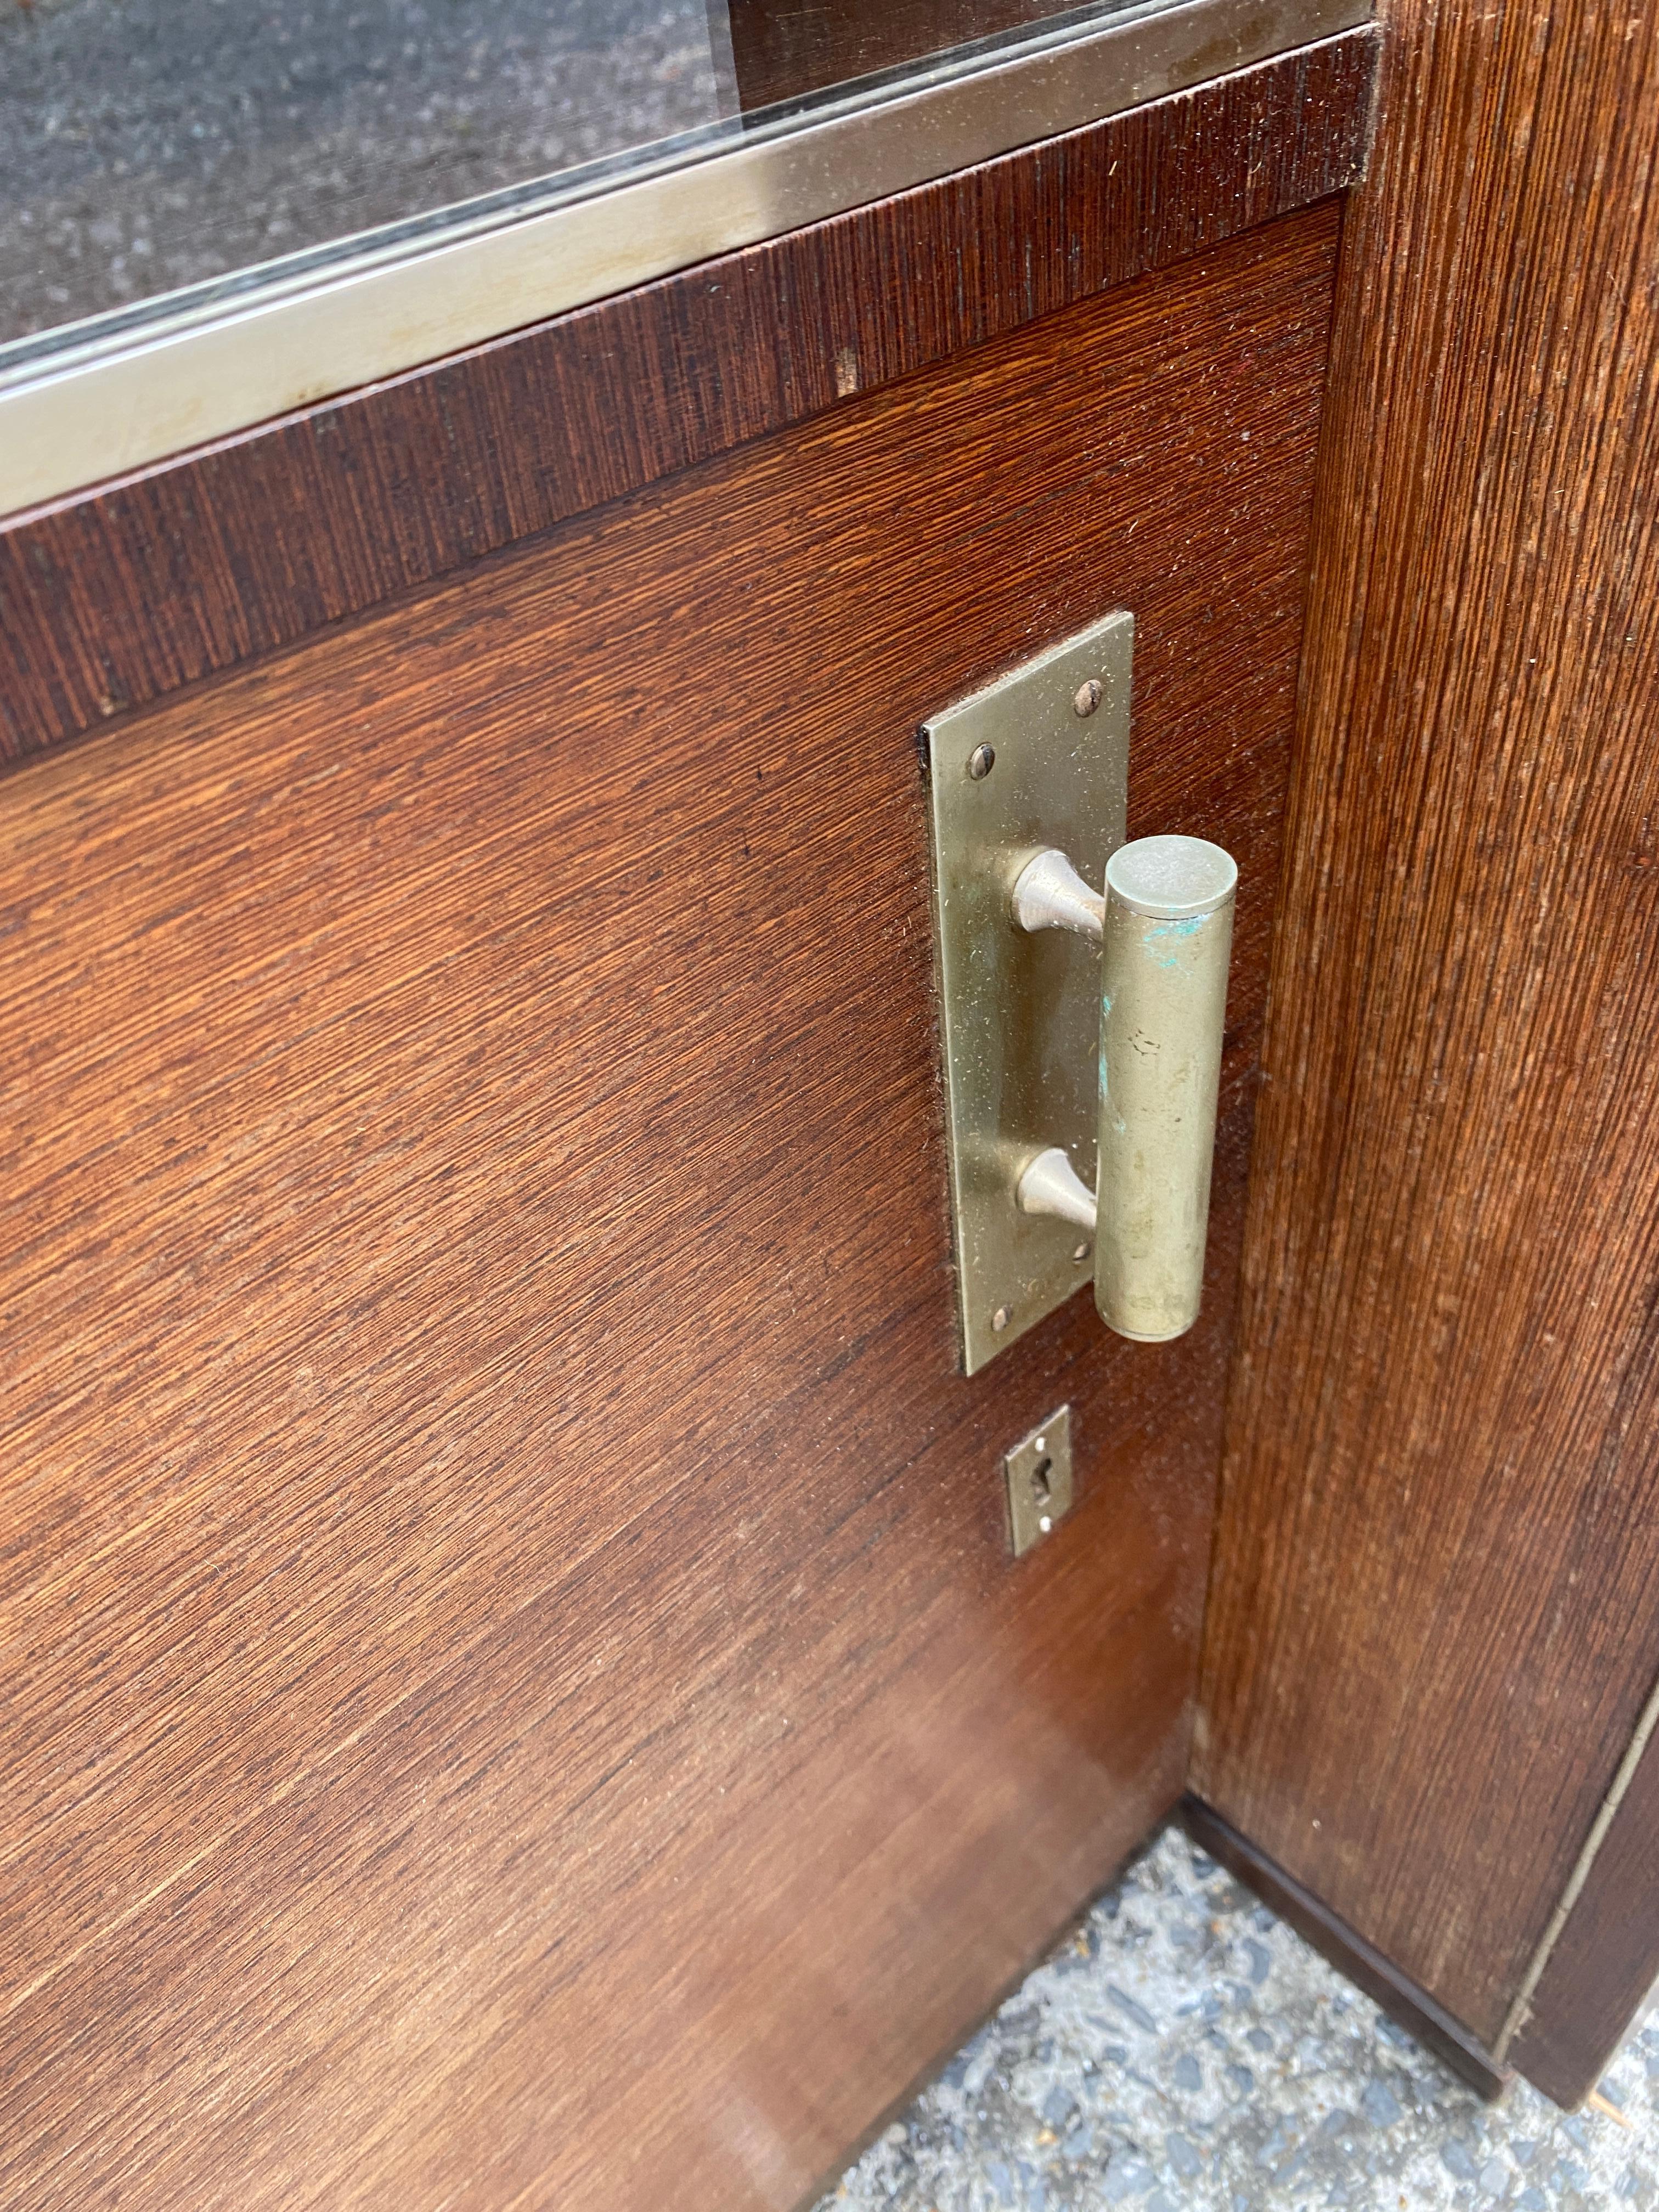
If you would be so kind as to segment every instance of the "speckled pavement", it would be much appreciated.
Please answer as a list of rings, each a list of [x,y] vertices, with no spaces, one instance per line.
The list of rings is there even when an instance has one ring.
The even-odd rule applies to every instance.
[[[1498,2107],[1486,2106],[1176,1830],[1167,1830],[1090,1913],[1080,1931],[1036,1971],[821,2204],[818,2212],[1040,2212],[1123,2206],[1130,2212],[1401,2212],[1506,2204],[1524,2212],[1613,2212],[1659,2205],[1659,2004],[1650,2007],[1601,2085],[1629,2125],[1591,2111],[1565,2116],[1522,2083]]]
[[[722,107],[704,0],[285,0],[281,7],[233,0],[0,0],[0,339],[3,341],[618,152],[714,121]]]

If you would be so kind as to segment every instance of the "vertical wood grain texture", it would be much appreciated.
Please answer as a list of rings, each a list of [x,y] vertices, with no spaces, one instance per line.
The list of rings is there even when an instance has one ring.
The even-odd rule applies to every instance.
[[[3,1804],[0,1827],[0,2201],[21,2212],[673,2206],[679,2212],[789,2207],[986,2007],[1179,1793],[1185,1766],[1284,789],[1337,222],[1328,204],[716,462],[1,781],[6,1331]],[[1240,854],[1242,882],[1206,1314],[1177,1347],[1108,1340],[1082,1294],[971,1383],[956,1371],[917,722],[988,675],[1121,602],[1138,617],[1132,827],[1212,833]],[[1000,1452],[1061,1400],[1073,1407],[1080,1498],[1060,1536],[1016,1567],[1003,1531]]]
[[[1291,851],[1280,927],[1194,1787],[1488,2044],[1503,2025],[1659,1668],[1659,18],[1651,9],[1390,0],[1372,165],[1346,228],[1316,532]],[[1632,1899],[1632,1940],[1659,1966],[1659,1894]]]
[[[0,759],[27,756],[430,580],[587,509],[898,378],[1340,190],[1359,173],[1376,44],[1361,30],[641,288],[0,528]]]

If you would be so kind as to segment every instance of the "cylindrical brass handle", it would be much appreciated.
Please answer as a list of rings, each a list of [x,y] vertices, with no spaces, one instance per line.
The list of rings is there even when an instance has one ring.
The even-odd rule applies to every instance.
[[[1137,1341],[1162,1341],[1181,1335],[1196,1322],[1200,1303],[1237,871],[1225,850],[1200,838],[1164,835],[1120,847],[1107,863],[1103,957],[1095,1288],[1097,1308],[1109,1328]]]

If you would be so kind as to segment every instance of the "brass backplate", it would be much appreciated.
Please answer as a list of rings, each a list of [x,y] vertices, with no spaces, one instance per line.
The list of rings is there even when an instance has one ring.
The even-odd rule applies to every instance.
[[[1062,1406],[1004,1456],[1011,1540],[1015,1557],[1022,1556],[1049,1534],[1059,1520],[1070,1510],[1074,1498],[1069,1406]]]
[[[1091,1278],[1091,1254],[1081,1231],[1058,1220],[1021,1214],[1012,1196],[1019,1170],[1043,1146],[1063,1145],[1082,1179],[1094,1186],[1100,957],[1097,945],[1054,929],[1029,935],[1014,926],[1009,904],[1014,879],[1036,850],[1057,846],[1097,889],[1110,854],[1125,839],[1133,617],[1118,611],[925,723],[931,789],[936,961],[941,997],[951,1183],[964,1370],[972,1375]]]

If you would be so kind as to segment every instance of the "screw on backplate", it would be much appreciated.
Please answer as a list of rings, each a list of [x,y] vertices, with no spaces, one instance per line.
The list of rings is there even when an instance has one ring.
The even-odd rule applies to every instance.
[[[994,764],[995,754],[992,746],[987,744],[981,744],[974,749],[969,758],[968,773],[974,781],[981,780],[990,773]]]
[[[1077,1245],[1073,1252],[1074,1261],[1079,1264],[1087,1261],[1091,1255],[1091,1247],[1086,1241]]]
[[[999,1306],[994,1311],[992,1317],[992,1325],[994,1331],[1000,1333],[1006,1328],[1009,1319],[1008,1309],[1005,1306]]]
[[[1079,718],[1087,718],[1099,708],[1103,696],[1103,687],[1098,680],[1091,678],[1085,682],[1075,692],[1073,702],[1074,712]]]

